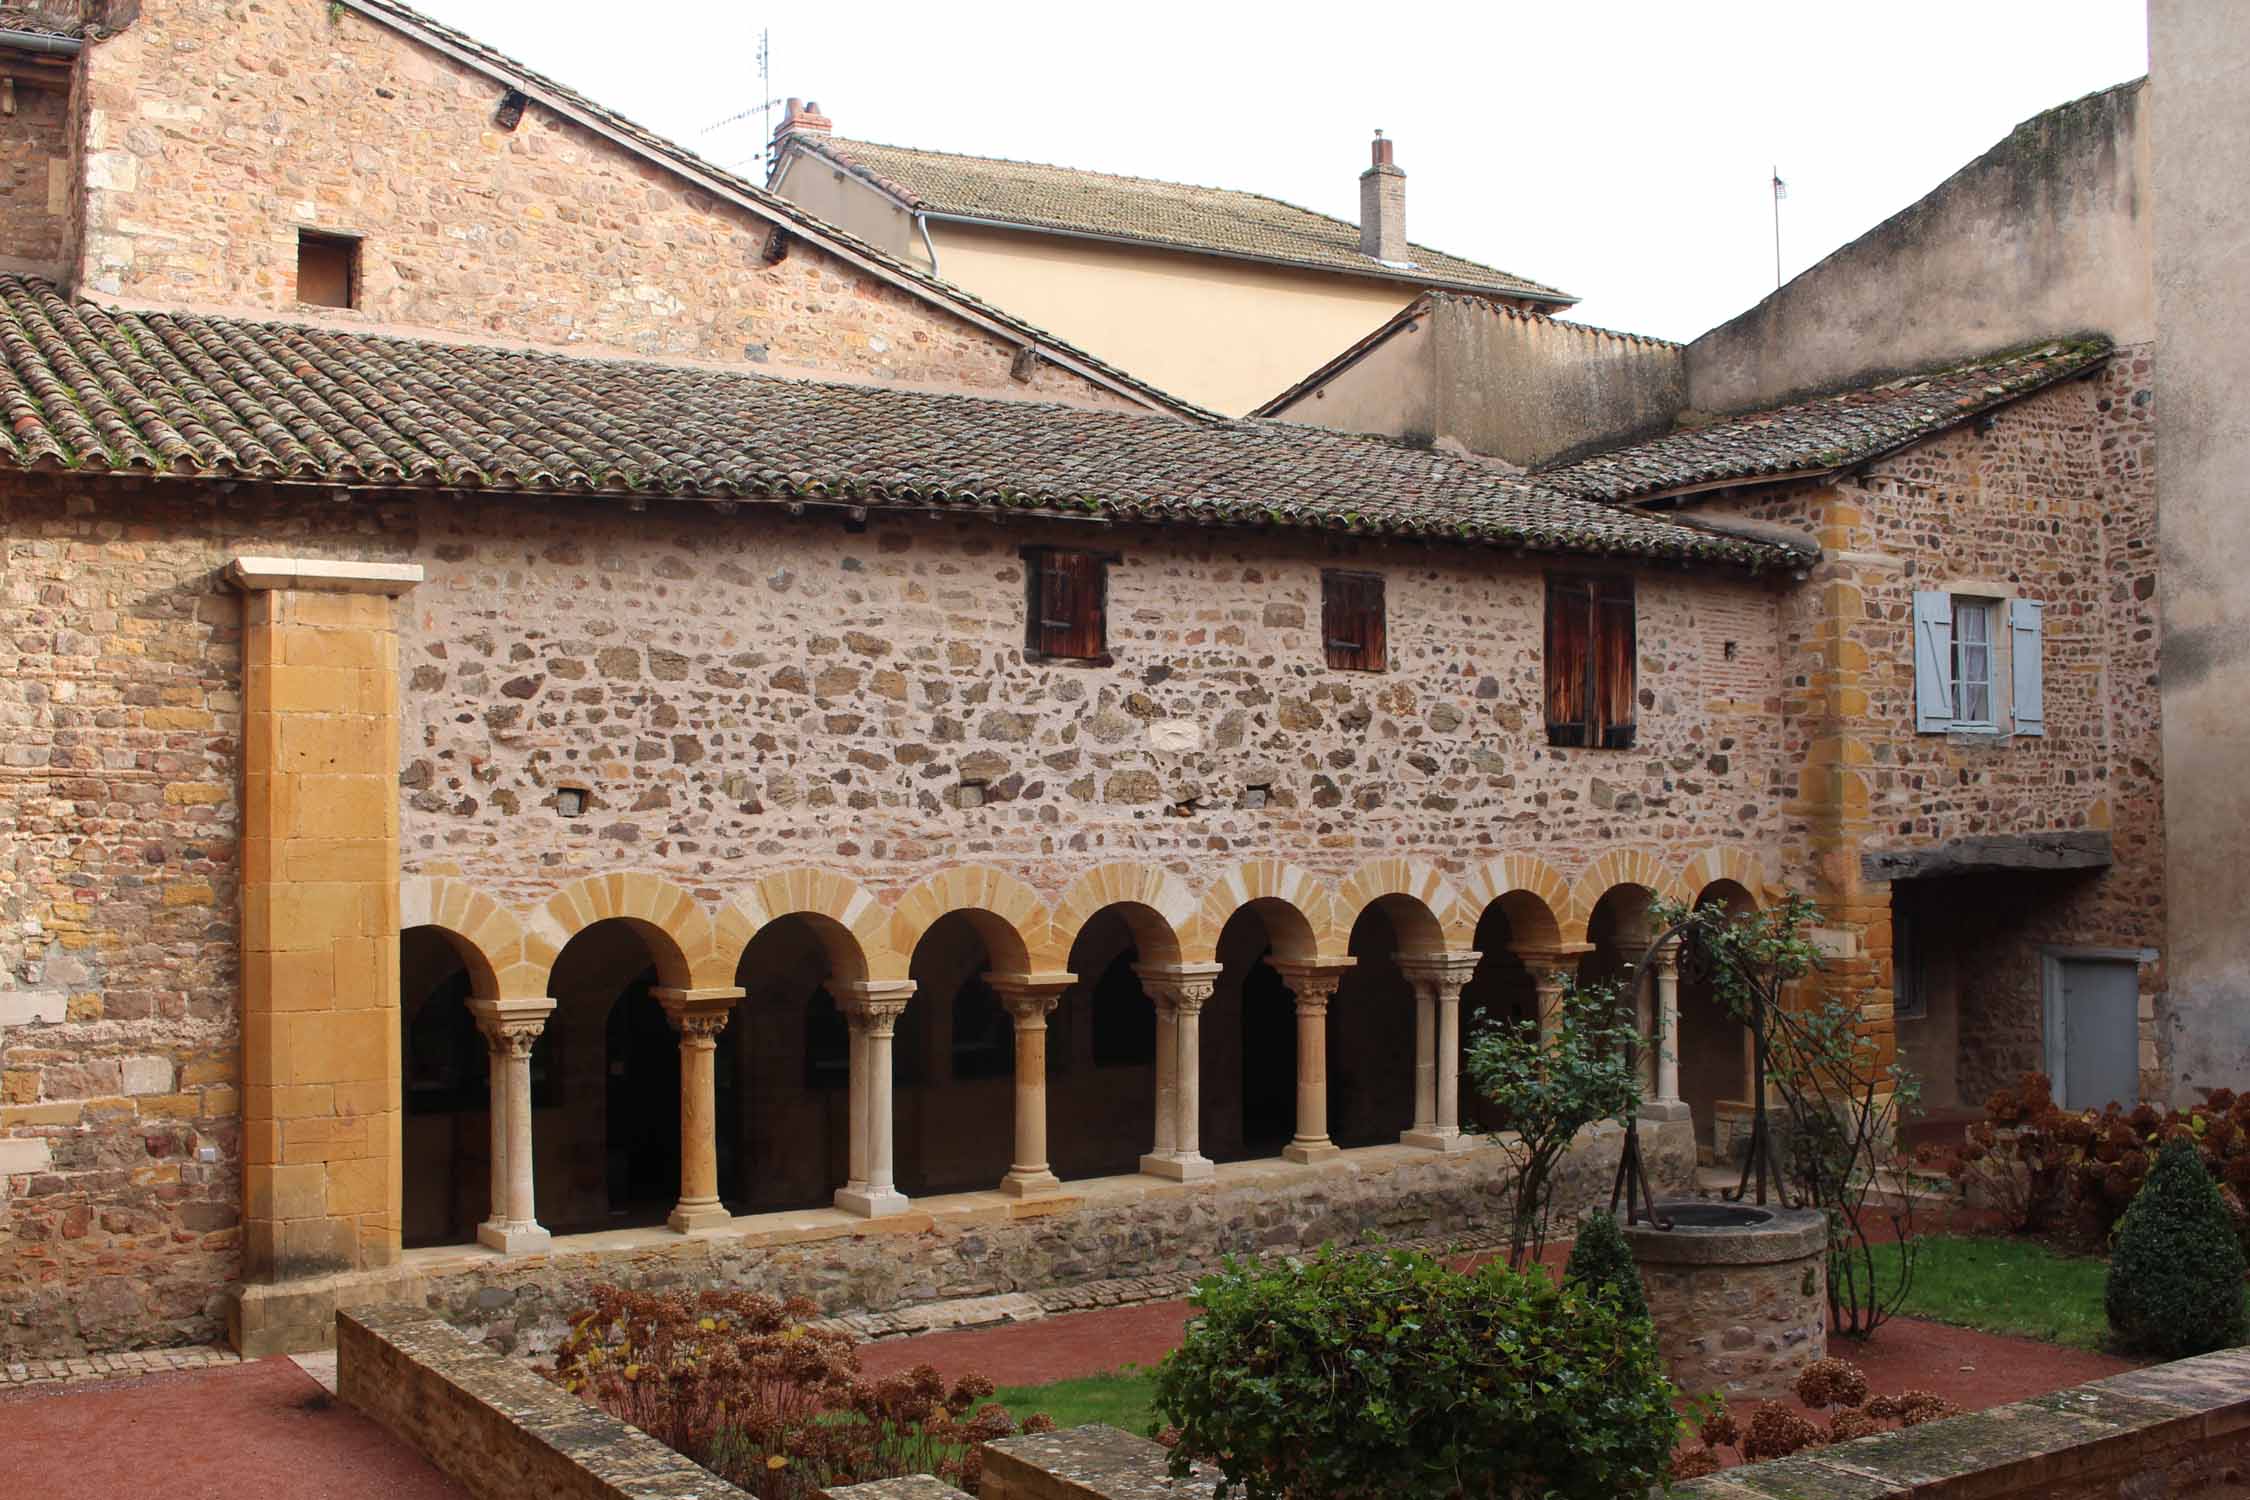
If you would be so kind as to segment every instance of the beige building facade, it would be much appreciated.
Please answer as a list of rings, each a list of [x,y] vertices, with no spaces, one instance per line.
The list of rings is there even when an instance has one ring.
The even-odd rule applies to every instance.
[[[1389,162],[1390,142],[1380,140],[1363,180],[1381,182],[1385,192],[1363,198],[1365,223],[1354,225],[1257,195],[1044,166],[882,146],[836,138],[818,107],[793,101],[775,148],[770,184],[774,192],[912,263],[1063,335],[1157,385],[1226,415],[1243,415],[1327,357],[1376,329],[1428,287],[1456,288],[1548,310],[1569,306],[1568,294],[1405,242],[1405,174]],[[1392,234],[1390,259],[1369,234]]]

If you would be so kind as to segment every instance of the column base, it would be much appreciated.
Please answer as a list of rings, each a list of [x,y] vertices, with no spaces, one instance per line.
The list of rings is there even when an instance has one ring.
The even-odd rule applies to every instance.
[[[1284,1159],[1298,1163],[1309,1163],[1338,1155],[1341,1150],[1330,1139],[1324,1138],[1314,1141],[1295,1140],[1283,1148],[1282,1155]]]
[[[686,1233],[712,1228],[731,1222],[732,1216],[721,1202],[714,1201],[691,1203],[684,1201],[678,1204],[667,1219],[667,1227],[677,1232]]]
[[[1411,1130],[1401,1134],[1401,1144],[1427,1150],[1449,1153],[1470,1150],[1477,1144],[1477,1137],[1462,1134],[1458,1129],[1433,1128],[1427,1131]]]
[[[862,1186],[839,1189],[835,1195],[835,1206],[842,1211],[862,1217],[877,1217],[904,1212],[908,1206],[907,1198],[893,1187],[873,1188]]]
[[[1061,1182],[1051,1170],[1042,1167],[1034,1170],[1013,1169],[1002,1179],[998,1189],[1005,1194],[1017,1197],[1032,1196],[1060,1191]]]
[[[542,1251],[551,1246],[552,1234],[534,1221],[488,1221],[478,1225],[477,1240],[480,1245],[505,1253],[515,1254]]]
[[[1683,1100],[1654,1100],[1643,1102],[1637,1115],[1641,1120],[1659,1122],[1689,1120],[1692,1116],[1692,1110]]]
[[[1192,1155],[1152,1153],[1140,1157],[1139,1170],[1143,1174],[1175,1181],[1199,1181],[1212,1179],[1215,1175],[1215,1165],[1207,1158],[1198,1153]]]

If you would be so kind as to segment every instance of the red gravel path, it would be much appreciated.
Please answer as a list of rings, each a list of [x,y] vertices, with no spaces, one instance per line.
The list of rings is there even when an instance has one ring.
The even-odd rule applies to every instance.
[[[0,1395],[0,1494],[118,1500],[161,1493],[169,1500],[240,1500],[247,1496],[287,1497],[291,1500],[464,1500],[464,1492],[418,1453],[348,1406],[333,1400],[321,1386],[289,1360],[276,1358],[235,1366],[165,1374],[52,1392]]]

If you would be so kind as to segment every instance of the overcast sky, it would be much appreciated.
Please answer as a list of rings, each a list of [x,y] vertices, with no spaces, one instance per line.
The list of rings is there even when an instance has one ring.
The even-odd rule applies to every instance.
[[[1887,0],[1883,3],[1625,3],[1426,5],[1407,0],[1278,5],[1140,3],[1109,7],[1042,4],[774,4],[705,0],[621,6],[614,0],[418,0],[424,9],[641,122],[734,166],[755,162],[757,123],[704,134],[707,125],[761,102],[755,58],[760,28],[771,28],[772,93],[817,99],[842,135],[1259,191],[1356,221],[1358,180],[1375,127],[1396,139],[1413,239],[1578,294],[1577,318],[1631,331],[1688,339],[1750,305],[1774,287],[1772,168],[1787,182],[1780,257],[1789,276],[1883,220],[2042,109],[2146,72],[2145,7],[2136,0]]]

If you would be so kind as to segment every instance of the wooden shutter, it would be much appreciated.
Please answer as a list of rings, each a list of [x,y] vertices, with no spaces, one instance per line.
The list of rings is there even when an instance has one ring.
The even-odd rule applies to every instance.
[[[1385,631],[1385,585],[1381,575],[1331,572],[1323,574],[1323,600],[1322,627],[1326,659],[1329,667],[1347,670],[1383,671],[1387,665],[1387,647]]]
[[[1100,658],[1104,653],[1105,631],[1104,564],[1097,554],[1032,548],[1025,553],[1027,576],[1027,648],[1042,655],[1082,659]]]
[[[1917,591],[1914,596],[1914,653],[1916,692],[1916,725],[1918,732],[1943,732],[1951,728],[1954,720],[1952,682],[1952,598],[1943,591]]]
[[[1579,748],[1589,743],[1593,697],[1593,596],[1586,582],[1580,579],[1549,578],[1546,599],[1546,720],[1550,745]]]
[[[2011,667],[2014,726],[2017,734],[2044,735],[2043,690],[2043,604],[2021,598],[2010,601]]]
[[[1596,697],[1593,714],[1603,748],[1630,748],[1634,742],[1637,720],[1637,635],[1633,584],[1629,578],[1605,580],[1595,586],[1595,663]]]

